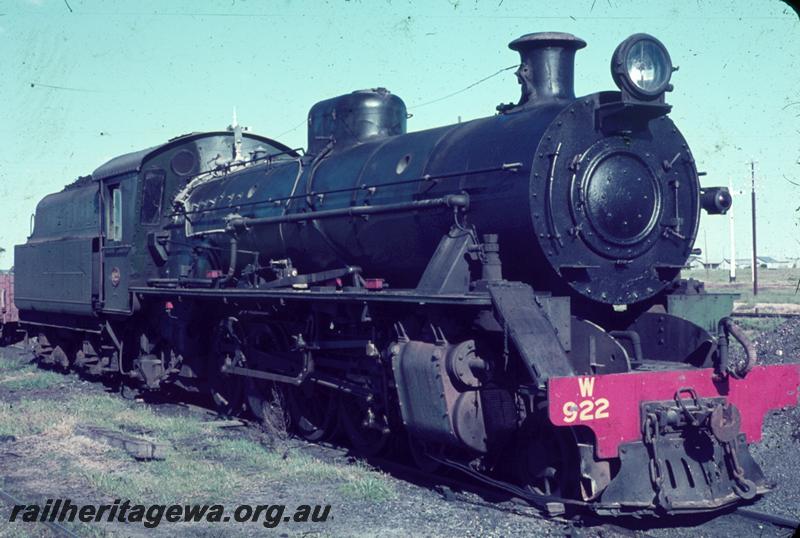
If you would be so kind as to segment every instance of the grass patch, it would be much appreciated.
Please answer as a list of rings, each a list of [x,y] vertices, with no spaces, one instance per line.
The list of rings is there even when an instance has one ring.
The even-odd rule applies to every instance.
[[[46,399],[24,399],[13,404],[0,402],[0,432],[19,436],[44,434],[54,430],[69,430],[69,434],[77,423],[119,430],[124,430],[147,437],[153,437],[158,440],[175,442],[184,440],[190,437],[207,435],[207,431],[199,421],[192,418],[161,416],[156,413],[147,405],[130,403],[110,394],[72,395],[58,401]],[[0,382],[5,387],[12,382],[18,386],[23,384],[22,379]],[[64,377],[51,372],[41,372],[62,379]],[[52,381],[49,376],[45,376],[46,380]],[[26,378],[25,383],[33,383]]]
[[[695,270],[682,272],[682,278],[693,278],[705,282],[707,291],[718,292],[727,292],[740,294],[738,301],[751,305],[758,303],[775,303],[800,304],[800,293],[795,293],[800,277],[800,268],[793,269],[762,269],[758,270],[759,292],[757,296],[753,295],[750,269],[738,270],[736,282],[729,282],[728,271],[724,270]]]
[[[212,462],[183,457],[175,457],[164,461],[144,462],[136,463],[134,468],[124,468],[108,472],[85,470],[81,472],[92,488],[114,498],[129,499],[133,502],[142,502],[167,504],[193,502],[216,502],[228,498],[247,484],[247,476],[236,472],[223,462]]]
[[[19,437],[40,436],[48,448],[46,456],[52,464],[60,464],[59,475],[65,480],[78,480],[85,484],[84,491],[91,498],[129,499],[133,502],[166,504],[181,503],[212,503],[234,498],[259,485],[280,483],[298,485],[330,483],[343,496],[368,502],[379,502],[393,497],[396,491],[388,477],[360,462],[352,465],[327,462],[306,454],[297,449],[284,449],[282,444],[277,451],[266,448],[257,441],[242,438],[216,437],[216,430],[207,431],[203,440],[206,447],[198,449],[196,440],[175,444],[175,449],[167,453],[165,461],[135,462],[123,450],[101,446],[81,445],[74,433],[76,425],[82,423],[112,427],[121,420],[132,420],[141,425],[148,425],[152,436],[163,442],[166,435],[163,430],[171,425],[173,420],[194,423],[179,430],[183,432],[202,431],[203,426],[191,418],[156,417],[151,409],[130,407],[128,403],[101,394],[80,399],[73,398],[62,402],[42,400],[24,400],[15,404],[0,403],[0,434],[11,434]],[[61,437],[43,437],[49,434],[61,435]],[[95,414],[90,421],[89,411]]]
[[[44,389],[64,384],[69,381],[64,375],[53,372],[39,370],[35,368],[31,369],[25,368],[10,372],[6,371],[4,376],[0,377],[0,386],[8,390],[14,391]]]
[[[221,499],[229,499],[237,493],[256,484],[283,481],[306,483],[335,482],[338,490],[345,496],[365,501],[376,502],[392,498],[395,493],[394,487],[386,476],[360,463],[353,465],[339,465],[322,461],[304,454],[290,451],[284,459],[283,454],[267,450],[257,443],[243,439],[218,439],[212,441],[212,445],[201,451],[178,450],[168,456],[166,460],[153,462],[132,462],[108,472],[74,467],[72,471],[81,475],[92,489],[112,498],[129,499],[134,502],[146,502],[154,503],[217,502]]]
[[[161,415],[155,412],[150,406],[139,404],[135,404],[115,413],[111,413],[107,418],[113,427],[126,430],[134,434],[140,433],[147,437],[151,436],[163,440],[179,442],[195,437],[207,437],[210,428],[201,424],[198,419],[187,417],[180,417]]]
[[[0,372],[0,389],[21,390],[46,387],[61,383],[70,383],[57,398],[40,393],[32,393],[15,402],[0,402],[0,435],[13,435],[32,449],[29,453],[33,459],[46,458],[48,468],[56,466],[59,477],[82,484],[88,498],[129,499],[134,502],[167,504],[178,503],[210,503],[245,495],[248,490],[264,484],[284,483],[295,489],[305,489],[306,484],[330,484],[344,496],[369,502],[378,502],[392,497],[396,493],[388,477],[362,463],[342,464],[324,461],[280,443],[274,449],[263,446],[257,439],[237,437],[202,422],[205,417],[167,415],[146,404],[130,402],[110,393],[74,390],[79,384],[57,373],[42,370],[23,362],[2,361]],[[78,435],[75,428],[80,425],[94,426],[128,433],[173,445],[163,461],[142,462],[133,460],[124,451]]]
[[[312,483],[339,482],[338,490],[344,495],[366,501],[379,501],[393,497],[395,492],[391,481],[383,474],[360,462],[345,465],[324,461],[295,450],[284,452],[265,449],[261,444],[247,439],[218,439],[202,453],[206,457],[211,457],[228,462],[231,467],[244,471],[251,469],[250,479],[264,481],[280,479],[295,482]]]
[[[381,475],[373,472],[367,475],[359,476],[341,485],[338,489],[343,495],[360,500],[374,502],[380,502],[391,498],[395,495],[395,491],[391,482]]]
[[[226,461],[238,467],[244,467],[259,471],[279,469],[284,461],[281,454],[266,449],[259,443],[246,439],[235,439],[228,438],[215,440],[203,453],[204,457]]]
[[[766,318],[737,318],[735,323],[750,333],[756,334],[773,330],[779,326],[786,322],[787,318],[778,318],[774,317]]]
[[[9,372],[14,372],[22,369],[26,367],[26,363],[21,361],[15,360],[8,360],[10,359],[0,357],[0,375]]]
[[[1,434],[14,435],[18,437],[43,434],[54,428],[53,402],[44,400],[23,400],[13,404],[0,401],[0,430]],[[64,426],[63,421],[58,424],[59,429]]]
[[[17,360],[4,358],[0,358],[0,388],[12,391],[44,389],[66,383],[71,380],[67,377],[58,373],[41,369],[27,361],[18,359]]]

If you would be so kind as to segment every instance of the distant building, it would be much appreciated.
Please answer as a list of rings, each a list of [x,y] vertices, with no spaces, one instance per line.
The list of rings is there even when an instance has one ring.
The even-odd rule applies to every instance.
[[[795,268],[800,267],[798,260],[786,259],[778,259],[768,256],[759,256],[757,259],[758,268],[769,269]],[[751,258],[738,258],[736,261],[736,269],[749,269],[752,264]],[[729,270],[731,265],[730,259],[725,258],[720,265],[720,268]]]
[[[687,261],[684,267],[689,270],[698,270],[707,269],[711,270],[718,269],[721,267],[722,262],[718,261],[708,261],[704,260],[701,256],[695,255],[691,255]]]
[[[790,260],[783,260],[774,258],[767,256],[760,256],[756,258],[760,268],[773,269],[791,268],[793,264]]]
[[[750,268],[751,264],[751,258],[740,258],[735,260],[735,267],[738,269],[743,269]],[[731,266],[731,260],[725,257],[720,264],[720,269],[730,270]]]

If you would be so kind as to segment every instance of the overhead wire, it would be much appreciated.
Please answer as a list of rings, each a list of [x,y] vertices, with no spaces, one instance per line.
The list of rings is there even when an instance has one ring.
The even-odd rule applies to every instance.
[[[432,104],[437,103],[464,92],[506,71],[517,68],[520,64],[514,64],[514,65],[507,67],[501,69],[492,74],[472,83],[461,89],[441,97],[425,102],[408,107],[409,110],[420,108]]]

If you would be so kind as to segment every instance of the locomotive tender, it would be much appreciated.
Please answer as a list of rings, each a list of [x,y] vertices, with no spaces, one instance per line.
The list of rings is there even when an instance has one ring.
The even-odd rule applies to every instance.
[[[565,506],[585,507],[602,514],[691,512],[718,509],[765,492],[769,488],[747,445],[759,440],[766,410],[797,404],[800,365],[759,366],[752,345],[729,318],[732,297],[707,293],[699,282],[680,280],[680,272],[693,248],[701,209],[724,214],[732,201],[725,188],[701,188],[692,152],[671,119],[665,97],[673,68],[665,47],[651,35],[634,34],[615,50],[610,67],[619,90],[574,97],[574,55],[586,42],[563,32],[520,36],[508,46],[520,54],[521,99],[490,117],[408,134],[404,101],[382,88],[355,92],[314,104],[308,116],[308,149],[304,152],[233,126],[227,131],[182,135],[160,146],[118,157],[38,203],[32,236],[16,249],[16,303],[41,361],[118,379],[124,390],[158,390],[169,385],[210,393],[222,412],[268,418],[277,400],[283,400],[298,434],[317,441],[342,429],[355,451],[371,456],[406,438],[413,458],[425,470],[448,466],[513,487],[554,512]],[[746,360],[735,361],[729,348],[741,343]]]

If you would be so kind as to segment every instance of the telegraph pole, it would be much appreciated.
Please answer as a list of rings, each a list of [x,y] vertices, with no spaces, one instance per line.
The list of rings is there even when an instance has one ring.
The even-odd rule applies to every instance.
[[[730,250],[729,282],[735,282],[736,278],[736,258],[735,239],[734,216],[734,208],[735,204],[732,204],[730,209],[728,210],[729,222]],[[729,176],[729,191],[733,196],[733,189],[732,180]]]
[[[752,271],[753,293],[756,297],[758,293],[757,243],[756,222],[756,200],[755,177],[754,169],[755,161],[751,160],[750,162],[751,178],[751,203],[752,225]]]

